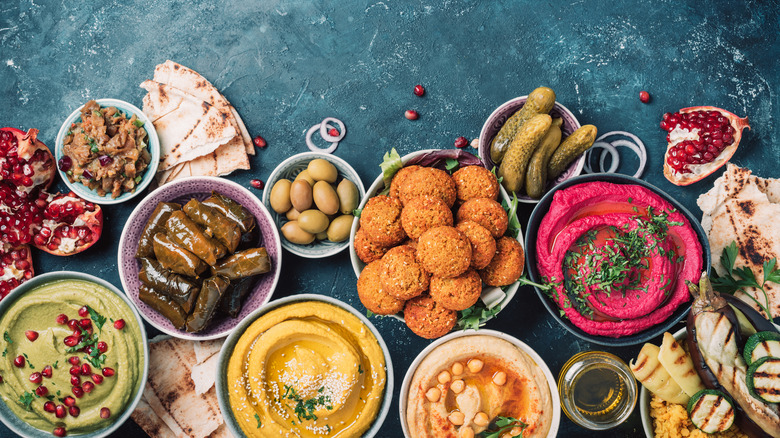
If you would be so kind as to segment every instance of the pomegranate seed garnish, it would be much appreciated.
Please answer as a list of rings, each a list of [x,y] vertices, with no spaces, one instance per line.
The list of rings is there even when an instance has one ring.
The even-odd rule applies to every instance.
[[[32,383],[36,384],[40,384],[42,381],[42,374],[39,372],[34,372],[30,374],[29,379]]]
[[[67,323],[68,327],[72,330],[74,331],[78,331],[79,325],[79,321],[75,319],[70,319]]]
[[[79,407],[74,405],[74,406],[69,407],[69,409],[68,410],[70,415],[75,418],[76,417],[78,417],[80,413],[80,409]]]
[[[253,142],[255,146],[259,148],[263,148],[267,146],[267,142],[264,139],[264,138],[259,135],[258,135],[254,137]]]
[[[84,318],[89,316],[89,313],[88,308],[86,305],[79,308],[78,312],[79,316],[83,317]]]
[[[59,325],[65,324],[68,322],[68,318],[67,315],[63,314],[61,314],[57,316],[56,320],[57,324],[61,324]]]
[[[80,360],[77,356],[73,356],[68,359],[68,360],[70,364],[75,365],[80,365]]]
[[[81,367],[77,365],[73,365],[69,370],[69,374],[70,374],[73,376],[79,376],[81,373]]]
[[[47,412],[51,413],[55,411],[56,407],[55,403],[51,401],[48,401],[44,403],[43,408],[45,412]]]
[[[35,392],[36,392],[37,395],[41,397],[45,397],[48,393],[48,390],[46,386],[40,385],[42,386],[37,387]]]
[[[111,377],[115,375],[115,370],[109,367],[106,367],[102,369],[102,372],[103,376],[107,377]]]
[[[413,91],[416,96],[423,96],[425,92],[425,90],[423,86],[418,84],[418,85],[415,86]]]
[[[99,350],[102,354],[103,353],[107,352],[108,348],[108,347],[107,343],[103,341],[99,341],[97,344],[98,352]]]
[[[109,418],[111,414],[109,408],[105,407],[102,407],[100,411],[100,417],[104,419],[105,419]]]
[[[86,329],[90,328],[92,326],[92,322],[91,319],[87,318],[83,318],[85,319],[81,319],[79,322],[80,327]]]
[[[98,384],[102,384],[102,383],[104,379],[102,375],[98,374],[93,374],[91,377],[94,382],[94,383]]]
[[[639,98],[642,103],[648,103],[650,100],[650,96],[648,92],[646,91],[641,91],[639,94]]]
[[[415,110],[406,110],[405,113],[405,117],[409,120],[417,120],[419,117],[419,115],[417,111]]]
[[[36,331],[30,330],[29,330],[25,332],[25,337],[26,335],[27,339],[33,342],[37,339],[39,335]]]
[[[66,435],[66,429],[63,427],[57,427],[53,429],[53,435],[57,437],[65,437]],[[63,418],[64,416],[63,414],[63,417],[57,417],[59,418]]]
[[[251,186],[259,190],[262,190],[264,187],[264,183],[262,180],[256,179],[252,179],[250,182]]]
[[[55,414],[57,418],[63,418],[65,417],[67,413],[67,408],[63,405],[61,404],[56,406],[55,410]]]
[[[81,375],[88,376],[92,374],[90,365],[86,363],[85,363],[83,364],[82,364],[80,369],[81,371]]]
[[[53,371],[52,366],[50,365],[46,365],[41,372],[43,376],[47,378],[51,378]]]
[[[79,376],[77,375],[72,375],[70,379],[70,382],[73,387],[81,385],[81,380]]]
[[[63,398],[63,403],[67,406],[71,406],[75,405],[76,401],[75,398],[69,395]]]
[[[83,397],[84,393],[84,391],[81,386],[74,386],[72,387],[72,391],[73,395],[77,398],[79,398]]]
[[[455,139],[454,146],[457,148],[463,148],[467,146],[468,145],[468,141],[465,137],[461,136]]]
[[[331,128],[328,132],[329,135],[333,137],[335,137],[339,136],[340,133],[339,132],[336,128]]]
[[[93,382],[87,381],[82,385],[82,387],[85,393],[89,393],[93,390],[95,386]]]
[[[125,322],[123,319],[119,319],[114,322],[114,328],[118,330],[122,330],[125,326]]]
[[[79,342],[78,337],[72,335],[70,336],[65,337],[63,341],[65,345],[69,347],[73,347],[77,345]]]
[[[21,368],[25,366],[25,360],[24,356],[20,355],[16,357],[13,362],[16,367]]]

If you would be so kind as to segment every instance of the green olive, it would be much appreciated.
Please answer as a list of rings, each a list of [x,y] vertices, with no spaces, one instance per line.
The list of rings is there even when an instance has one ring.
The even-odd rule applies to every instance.
[[[317,235],[315,236],[318,241],[322,241],[326,239],[327,239],[327,233],[328,232],[324,231],[320,233],[315,234]]]
[[[289,221],[293,221],[298,219],[300,212],[293,208],[290,208],[286,213],[286,217]]]
[[[354,217],[351,215],[342,215],[333,220],[327,230],[327,235],[329,241],[336,242],[341,242],[347,240],[349,237]]]
[[[299,179],[294,181],[291,185],[289,194],[292,207],[301,212],[310,208],[312,204],[312,188],[306,180]]]
[[[336,190],[339,200],[339,209],[342,214],[351,214],[358,207],[360,199],[359,192],[356,185],[351,181],[347,179],[343,179],[339,184]]]
[[[315,159],[310,161],[307,168],[308,173],[315,181],[326,181],[330,183],[335,183],[338,177],[338,171],[334,165],[325,159]]]
[[[329,221],[326,215],[320,211],[315,209],[312,209],[301,212],[297,222],[301,229],[312,234],[316,234],[324,231],[328,229]]]
[[[339,204],[340,202],[339,197],[333,187],[327,181],[317,181],[313,188],[313,201],[317,208],[326,215],[336,214],[339,210]]]
[[[314,185],[316,181],[311,177],[308,171],[308,170],[305,169],[299,173],[296,177],[295,180],[302,179],[307,181],[312,186]]]
[[[290,198],[291,187],[292,183],[286,179],[279,179],[274,185],[271,190],[270,197],[270,203],[273,210],[279,214],[283,214],[289,210],[292,206]]]
[[[300,227],[297,221],[291,221],[284,224],[281,228],[282,233],[286,239],[292,243],[304,245],[313,242],[315,237],[313,234],[305,231]]]

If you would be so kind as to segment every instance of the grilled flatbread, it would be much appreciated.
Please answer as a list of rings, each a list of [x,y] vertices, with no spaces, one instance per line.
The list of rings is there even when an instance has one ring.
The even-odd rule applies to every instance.
[[[763,262],[780,257],[780,187],[780,179],[764,179],[752,175],[750,170],[729,163],[726,172],[716,180],[712,189],[698,198],[697,202],[704,214],[701,222],[710,242],[713,266],[720,276],[725,274],[725,269],[721,266],[720,259],[723,249],[735,241],[740,251],[735,263],[736,267],[749,267],[760,281],[763,277]],[[780,285],[768,282],[765,287],[769,301],[769,308],[774,318],[780,316]],[[746,292],[764,304],[766,299],[761,291],[750,287]],[[761,312],[760,308],[749,297],[741,296],[741,298]]]

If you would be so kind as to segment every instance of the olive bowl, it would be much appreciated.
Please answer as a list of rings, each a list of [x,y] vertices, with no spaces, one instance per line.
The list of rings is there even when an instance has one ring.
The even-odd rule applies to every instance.
[[[702,267],[709,275],[711,267],[711,258],[709,242],[707,236],[698,220],[681,204],[669,195],[658,188],[642,180],[633,177],[620,174],[591,174],[574,177],[563,182],[546,193],[531,213],[526,230],[526,270],[532,282],[540,284],[543,282],[537,267],[537,238],[541,222],[549,210],[555,194],[559,191],[580,184],[599,181],[617,184],[637,185],[650,190],[683,214],[694,231],[702,247]],[[535,291],[547,310],[555,320],[567,330],[581,339],[595,344],[614,347],[635,345],[643,343],[669,330],[686,315],[690,306],[690,302],[685,303],[676,309],[667,319],[649,328],[635,334],[616,338],[589,334],[573,324],[569,319],[563,317],[557,304],[541,289],[535,286]]]
[[[75,436],[86,438],[100,438],[108,436],[115,432],[123,423],[129,419],[142,397],[144,388],[148,377],[149,365],[149,345],[142,318],[128,297],[115,286],[107,281],[86,273],[67,271],[57,271],[38,275],[15,288],[0,303],[0,320],[16,301],[30,291],[51,282],[65,280],[78,280],[93,283],[103,287],[121,299],[130,309],[134,317],[132,323],[137,324],[141,337],[140,341],[143,353],[142,372],[125,409],[120,415],[114,415],[113,419],[104,427],[88,433],[81,433]],[[0,420],[11,430],[19,436],[34,438],[50,438],[53,430],[41,430],[33,427],[15,415],[7,405],[9,401],[3,397],[4,402],[0,402]],[[35,398],[33,403],[41,403],[42,398]],[[16,400],[10,400],[13,404]],[[110,325],[110,321],[105,324]]]
[[[514,98],[502,104],[493,111],[484,123],[479,136],[479,154],[488,169],[498,166],[491,160],[490,148],[493,140],[508,119],[523,107],[527,99],[527,95]],[[562,140],[570,135],[581,126],[574,114],[568,108],[556,101],[553,108],[549,114],[553,117],[559,117],[563,119],[562,128]],[[544,192],[547,192],[564,181],[581,174],[585,165],[586,157],[584,153],[570,164],[566,170],[553,181],[548,182]],[[537,203],[541,200],[532,198],[524,193],[518,193],[517,197],[520,202],[532,204]]]
[[[271,207],[270,198],[273,187],[280,179],[287,179],[293,181],[297,175],[307,168],[309,162],[318,158],[326,160],[335,166],[341,179],[347,179],[356,185],[360,200],[364,199],[366,191],[358,174],[345,160],[330,154],[318,152],[305,152],[288,157],[274,169],[267,180],[262,200],[270,214],[275,225],[280,229],[288,221],[284,214],[278,214]],[[281,246],[288,251],[301,257],[314,259],[328,257],[340,253],[350,244],[348,240],[340,242],[332,242],[327,240],[315,241],[306,245],[292,243],[281,235]]]
[[[118,251],[117,260],[120,279],[125,292],[147,322],[159,330],[174,337],[199,341],[226,337],[237,326],[240,320],[269,301],[277,285],[281,272],[282,254],[279,235],[269,213],[257,197],[244,187],[227,179],[215,177],[187,177],[166,184],[153,191],[141,201],[131,213],[121,234]],[[209,196],[213,190],[239,203],[253,215],[260,233],[260,245],[266,248],[271,264],[271,271],[260,276],[253,289],[245,299],[238,318],[223,317],[212,321],[204,331],[196,333],[189,333],[175,328],[171,322],[139,299],[140,282],[139,278],[140,264],[135,257],[140,237],[146,223],[159,202],[174,202],[185,203],[192,198],[203,200]]]
[[[95,100],[102,107],[115,107],[129,117],[136,115],[137,119],[144,122],[143,128],[147,131],[149,144],[147,146],[151,155],[151,161],[145,170],[141,181],[132,192],[125,192],[116,198],[112,198],[110,192],[101,197],[96,190],[92,190],[79,182],[71,182],[66,173],[59,168],[59,161],[63,156],[64,139],[72,124],[80,121],[83,104],[71,113],[62,125],[56,137],[54,154],[58,173],[69,189],[87,201],[102,205],[120,204],[137,196],[145,190],[155,178],[160,159],[160,142],[152,121],[137,107],[127,102],[117,99],[104,98]]]
[[[229,385],[227,378],[228,365],[232,354],[239,339],[249,327],[253,323],[259,318],[271,311],[293,303],[314,301],[332,305],[347,311],[357,317],[376,339],[383,353],[386,366],[386,382],[382,402],[376,417],[369,428],[361,437],[366,438],[371,438],[377,435],[390,409],[394,391],[394,372],[390,352],[384,340],[379,332],[366,316],[348,304],[334,298],[318,294],[304,293],[283,298],[272,302],[258,309],[245,318],[226,339],[220,351],[217,364],[216,391],[220,409],[225,419],[225,424],[232,435],[237,437],[245,436],[232,411],[228,395]]]

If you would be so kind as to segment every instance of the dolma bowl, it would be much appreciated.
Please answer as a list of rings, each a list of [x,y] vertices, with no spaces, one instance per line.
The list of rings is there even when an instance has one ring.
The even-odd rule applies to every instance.
[[[238,184],[222,178],[212,177],[189,177],[169,183],[155,190],[142,200],[130,215],[121,236],[118,253],[118,268],[123,288],[144,319],[154,327],[165,333],[178,338],[197,340],[217,339],[227,336],[238,324],[246,316],[269,301],[277,285],[281,270],[281,244],[278,231],[269,213],[256,196]],[[148,219],[159,202],[178,202],[183,204],[192,198],[203,200],[210,196],[213,190],[239,203],[254,216],[261,236],[258,244],[266,248],[271,262],[271,271],[260,276],[251,293],[245,298],[238,318],[215,317],[206,329],[197,333],[190,333],[175,328],[171,322],[139,299],[139,288],[141,284],[139,277],[140,263],[135,257],[140,237]]]

